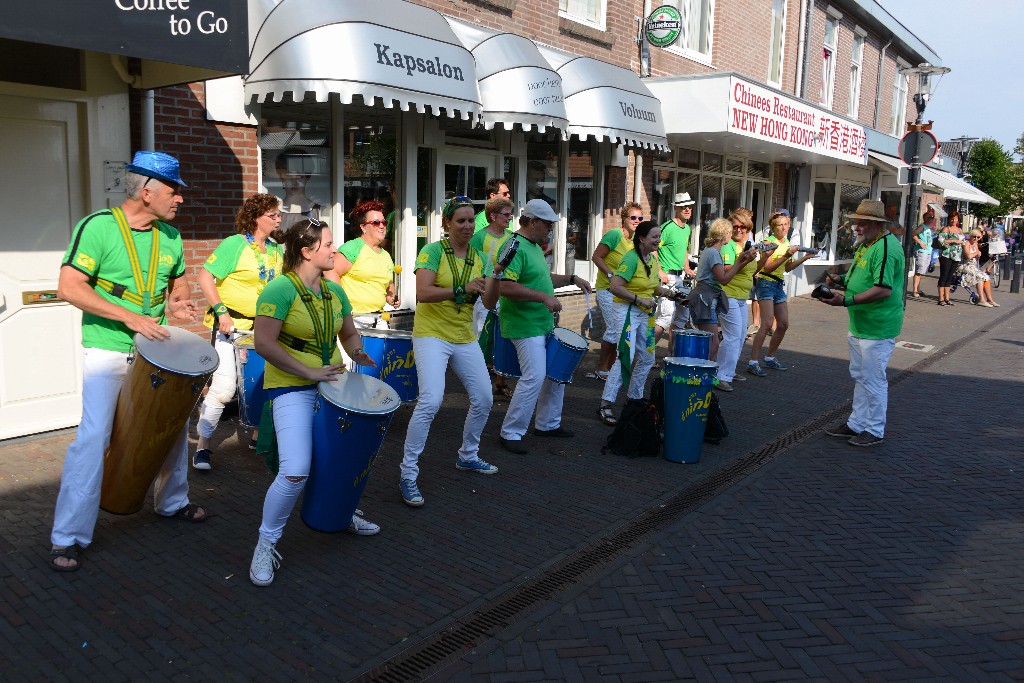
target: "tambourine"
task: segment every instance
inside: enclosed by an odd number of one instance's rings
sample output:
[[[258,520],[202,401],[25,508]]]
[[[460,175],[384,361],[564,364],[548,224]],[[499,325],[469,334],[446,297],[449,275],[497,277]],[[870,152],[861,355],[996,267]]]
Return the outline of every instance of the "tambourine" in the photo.
[[[835,293],[831,288],[824,284],[818,284],[812,291],[811,296],[816,299],[823,300],[831,299]]]
[[[519,248],[519,241],[517,237],[513,236],[505,242],[497,256],[496,264],[503,270],[510,264]]]
[[[670,291],[669,298],[675,301],[680,301],[688,299],[692,291],[692,287],[682,282],[677,282],[666,288]]]

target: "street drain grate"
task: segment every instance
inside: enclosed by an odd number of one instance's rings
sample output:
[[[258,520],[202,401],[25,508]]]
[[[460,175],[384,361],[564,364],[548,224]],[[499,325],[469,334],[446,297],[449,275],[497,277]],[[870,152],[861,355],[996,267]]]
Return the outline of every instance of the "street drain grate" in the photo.
[[[358,683],[402,683],[422,680],[440,670],[470,649],[501,632],[585,577],[595,573],[651,535],[704,504],[723,491],[771,462],[784,452],[847,414],[853,404],[848,400],[737,460],[718,469],[657,507],[647,511],[622,527],[454,622],[445,628],[354,679]],[[898,384],[924,370],[988,330],[974,331],[942,348],[942,352],[931,355],[892,377],[890,386]],[[1013,316],[1017,308],[992,321],[991,328]]]

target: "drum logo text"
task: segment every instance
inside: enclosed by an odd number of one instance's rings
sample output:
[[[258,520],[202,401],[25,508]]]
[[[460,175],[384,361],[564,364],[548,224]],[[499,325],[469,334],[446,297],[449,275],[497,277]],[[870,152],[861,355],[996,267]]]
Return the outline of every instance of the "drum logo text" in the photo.
[[[359,472],[353,482],[353,489],[357,489],[361,483],[365,481],[368,477],[379,452],[379,448],[369,459],[363,470]]]
[[[380,379],[383,380],[393,372],[403,369],[410,369],[415,366],[414,351],[410,349],[407,354],[403,357],[395,350],[389,350],[385,356],[383,366],[380,372]]]
[[[690,396],[688,407],[684,410],[681,417],[681,421],[686,421],[688,417],[698,410],[705,410],[709,409],[711,402],[712,391],[709,390],[703,400],[693,395]]]

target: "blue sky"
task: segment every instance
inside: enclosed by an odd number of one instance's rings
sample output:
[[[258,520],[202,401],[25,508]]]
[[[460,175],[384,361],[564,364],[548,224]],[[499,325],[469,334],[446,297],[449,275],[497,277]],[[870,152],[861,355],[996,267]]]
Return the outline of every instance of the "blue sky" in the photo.
[[[1018,137],[1024,133],[1024,0],[875,0],[941,57],[942,65],[952,68],[952,72],[943,76],[923,118],[935,121],[933,131],[941,141],[961,136],[996,139],[1011,154]]]

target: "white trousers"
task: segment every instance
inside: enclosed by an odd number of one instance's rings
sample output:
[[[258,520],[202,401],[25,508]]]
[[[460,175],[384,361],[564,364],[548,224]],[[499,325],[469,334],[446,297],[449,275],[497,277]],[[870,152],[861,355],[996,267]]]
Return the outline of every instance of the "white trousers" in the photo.
[[[310,472],[313,446],[313,406],[317,391],[315,387],[282,394],[274,399],[272,405],[275,430],[279,454],[279,471],[269,487],[265,498],[261,525],[259,531],[260,537],[273,544],[280,539],[285,525],[299,496],[303,490]],[[299,478],[294,482],[288,478]]]
[[[417,364],[419,395],[416,406],[408,424],[403,459],[400,469],[402,479],[416,480],[419,473],[418,461],[424,449],[431,424],[443,401],[445,390],[445,375],[449,363],[468,393],[470,404],[464,427],[462,445],[458,453],[459,459],[466,461],[477,460],[481,435],[487,420],[493,401],[489,377],[480,344],[476,342],[457,344],[434,337],[413,337],[412,342]]]
[[[648,313],[633,305],[614,303],[616,319],[620,321],[620,333],[624,324],[627,308],[630,316],[630,326],[628,332],[630,343],[630,363],[636,358],[636,364],[633,368],[627,392],[627,398],[639,399],[644,397],[645,386],[648,375],[654,363],[654,354],[647,350],[648,320]],[[621,363],[617,357],[609,372],[602,395],[602,400],[615,404],[622,381],[622,372]]]
[[[83,413],[75,438],[66,453],[56,505],[51,539],[52,545],[65,546],[76,544],[84,548],[92,542],[100,502],[104,454],[110,442],[118,395],[128,372],[127,353],[91,348],[83,348]],[[188,422],[186,422],[168,454],[154,482],[154,508],[159,515],[170,516],[189,504],[187,473]],[[151,425],[135,425],[136,429],[149,429]]]
[[[215,343],[215,349],[219,358],[219,365],[212,378],[211,385],[202,403],[197,430],[200,437],[210,438],[218,425],[225,406],[235,395],[237,388],[237,379],[235,359],[235,351],[232,341],[240,335],[236,334],[226,335],[218,332]]]
[[[546,379],[546,335],[513,340],[522,374],[518,382],[501,428],[500,436],[507,440],[521,440],[528,428],[531,417],[536,409],[535,428],[541,430],[557,429],[560,425],[565,385]]]
[[[736,368],[746,336],[748,305],[748,299],[729,298],[729,311],[724,314],[719,314],[719,323],[722,330],[723,336],[718,352],[717,361],[719,365],[717,376],[720,381],[733,382]]]
[[[683,303],[677,303],[668,297],[664,297],[659,300],[655,324],[664,330],[669,330],[671,326],[678,330],[684,330],[689,319],[690,315],[688,304]],[[667,281],[664,286],[669,287],[683,280],[685,276],[667,274]]]
[[[610,290],[605,289],[596,291],[596,296],[597,302],[606,326],[605,333],[601,341],[612,344],[616,344],[622,329],[623,321],[621,318],[616,321],[616,311],[613,299],[614,297]]]
[[[848,334],[848,340],[850,355],[850,373],[855,382],[852,411],[847,423],[850,428],[857,432],[866,431],[879,438],[884,438],[887,407],[887,397],[888,385],[886,375],[887,364],[895,347],[895,339],[864,339]]]

